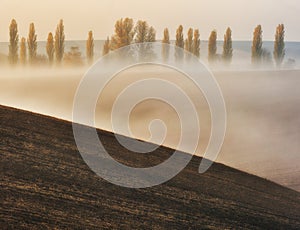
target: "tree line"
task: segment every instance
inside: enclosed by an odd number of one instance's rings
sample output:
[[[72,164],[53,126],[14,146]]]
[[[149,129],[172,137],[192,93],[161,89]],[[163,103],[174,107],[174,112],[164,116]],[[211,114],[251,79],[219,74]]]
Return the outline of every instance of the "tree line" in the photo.
[[[117,21],[115,25],[115,31],[111,38],[107,37],[103,49],[103,55],[106,55],[110,50],[114,50],[133,43],[148,42],[155,42],[155,30],[148,25],[146,21],[138,21],[135,27],[132,19],[126,18]],[[230,27],[228,27],[224,35],[223,46],[223,50],[221,55],[217,54],[217,31],[213,30],[210,35],[208,41],[208,61],[212,63],[218,60],[222,60],[227,63],[231,63],[233,55],[232,36],[232,31]],[[184,40],[183,26],[180,24],[176,31],[175,46],[184,49],[199,58],[200,56],[200,34],[198,29],[189,28],[187,34],[187,38]],[[252,63],[256,64],[273,62],[272,61],[271,53],[262,47],[262,28],[259,24],[254,30],[253,36],[251,58],[252,56]],[[285,34],[284,24],[279,24],[276,29],[273,56],[275,61],[278,66],[282,64],[285,54],[285,44],[284,40]],[[168,58],[169,46],[164,46],[164,44],[170,44],[169,28],[165,28],[163,32],[162,47],[162,55],[164,58]],[[180,59],[183,52],[179,52],[174,55]]]
[[[34,23],[30,23],[29,27],[28,38],[22,37],[21,38],[19,46],[19,42],[18,27],[15,19],[12,19],[11,23],[9,27],[9,52],[8,57],[10,65],[15,65],[19,63],[22,65],[29,64],[33,65],[38,64],[43,64],[47,63],[50,65],[54,65],[54,61],[59,66],[64,61],[68,63],[78,64],[82,64],[81,55],[78,47],[71,47],[70,52],[65,52],[65,37],[63,20],[60,20],[56,28],[55,34],[53,36],[52,32],[49,32],[46,43],[46,57],[42,55],[38,55],[37,50],[38,47],[37,42],[37,36]],[[86,56],[89,64],[93,63],[94,51],[94,45],[93,32],[89,31],[87,40],[86,45]]]
[[[19,63],[23,65],[30,64],[49,63],[51,66],[54,62],[59,65],[64,61],[66,62],[79,64],[81,61],[81,54],[78,47],[71,47],[70,52],[65,52],[65,37],[63,20],[59,21],[54,35],[49,31],[46,44],[46,52],[47,56],[38,55],[37,50],[37,36],[34,23],[29,24],[28,38],[22,37],[19,45],[19,39],[17,21],[13,19],[9,27],[9,62],[13,65]],[[145,21],[140,20],[135,24],[132,18],[122,18],[116,21],[113,35],[105,40],[102,51],[103,56],[114,50],[135,43],[156,42],[156,30]],[[222,54],[217,54],[217,31],[213,30],[210,35],[208,41],[208,61],[212,63],[219,60],[222,60],[227,63],[231,63],[233,56],[232,35],[232,31],[229,26],[225,32],[224,37]],[[200,34],[199,29],[188,28],[186,39],[184,39],[183,25],[179,25],[176,31],[175,44],[176,47],[184,49],[200,59]],[[254,29],[251,52],[252,63],[256,64],[272,62],[272,56],[270,52],[263,48],[262,34],[263,32],[260,24]],[[273,55],[277,67],[282,64],[285,54],[285,44],[284,40],[285,34],[285,29],[283,24],[279,24],[276,28]],[[89,64],[93,64],[94,54],[94,43],[93,32],[89,30],[86,45],[86,57]],[[169,55],[169,45],[171,42],[168,27],[163,30],[162,49],[162,54],[163,58],[167,59]],[[175,57],[181,60],[183,52],[175,52]]]
[[[253,33],[252,52],[252,62],[256,64],[265,63],[269,64],[268,63],[272,62],[271,53],[265,49],[263,48],[262,35],[263,31],[262,30],[262,26],[258,25],[255,29]],[[276,65],[279,66],[282,64],[285,54],[285,44],[284,40],[285,32],[284,24],[279,24],[276,29],[273,55]]]

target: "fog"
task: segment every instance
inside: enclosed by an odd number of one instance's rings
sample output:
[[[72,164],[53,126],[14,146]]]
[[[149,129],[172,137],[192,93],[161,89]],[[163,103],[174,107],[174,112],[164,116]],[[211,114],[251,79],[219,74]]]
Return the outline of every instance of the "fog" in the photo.
[[[218,66],[213,67],[213,73],[222,91],[226,105],[227,115],[227,130],[223,147],[216,161],[274,181],[281,184],[300,191],[300,96],[299,87],[300,83],[300,70],[275,70],[271,68],[246,70],[229,68]],[[0,104],[48,115],[72,121],[72,114],[73,100],[78,86],[88,67],[74,68],[12,68],[1,66],[0,75]],[[209,107],[204,97],[191,81],[187,80],[186,76],[174,70],[159,66],[141,66],[131,68],[120,73],[110,82],[102,93],[98,101],[96,111],[96,127],[107,130],[112,130],[111,117],[112,106],[118,95],[125,87],[141,79],[156,78],[167,80],[179,85],[190,98],[196,107],[201,128],[200,141],[197,150],[197,155],[203,155],[209,139],[211,126]],[[162,101],[151,99],[138,104],[132,111],[130,118],[130,127],[133,137],[145,140],[150,139],[149,125],[152,120],[158,119],[163,120],[167,129],[164,145],[176,148],[180,135],[180,120],[174,109]],[[189,135],[194,135],[195,131],[191,124]],[[159,88],[153,88],[153,93],[158,93]],[[123,116],[122,111],[118,111],[117,116]],[[163,89],[165,94],[170,93],[167,89]]]

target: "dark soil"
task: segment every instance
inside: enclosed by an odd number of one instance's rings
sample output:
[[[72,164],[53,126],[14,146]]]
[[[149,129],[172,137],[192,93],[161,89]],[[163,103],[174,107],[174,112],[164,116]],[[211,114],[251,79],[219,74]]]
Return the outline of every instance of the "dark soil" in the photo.
[[[0,229],[300,229],[300,193],[281,186],[266,180],[220,164],[216,163],[204,174],[198,174],[198,168],[201,158],[194,157],[188,166],[178,175],[168,182],[158,186],[144,189],[132,189],[120,187],[109,183],[97,176],[84,162],[76,147],[72,131],[72,123],[49,117],[0,106]],[[99,130],[99,136],[110,154],[119,161],[127,165],[143,167],[154,165],[167,159],[173,151],[162,146],[152,154],[134,154],[120,146],[112,133]]]

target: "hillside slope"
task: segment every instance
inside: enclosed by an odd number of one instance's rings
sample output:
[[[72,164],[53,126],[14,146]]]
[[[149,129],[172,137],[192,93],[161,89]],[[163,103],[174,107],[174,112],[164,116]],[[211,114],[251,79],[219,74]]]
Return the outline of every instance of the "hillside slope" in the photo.
[[[95,175],[83,161],[76,148],[73,136],[71,123],[53,118],[5,107],[0,106],[0,223],[1,229],[21,228],[40,229],[54,228],[83,229],[98,229],[109,228],[136,229],[149,228],[160,229],[164,228],[179,229],[197,228],[214,229],[234,228],[239,229],[300,229],[300,193],[286,188],[271,182],[220,164],[215,164],[204,174],[198,174],[198,166],[201,159],[195,156],[186,169],[170,181],[162,185],[145,189],[130,189],[119,187],[109,183]],[[119,161],[129,165],[143,167],[154,165],[168,158],[173,150],[161,147],[152,154],[137,154],[131,153],[119,145],[112,133],[99,130],[99,135],[110,154]]]

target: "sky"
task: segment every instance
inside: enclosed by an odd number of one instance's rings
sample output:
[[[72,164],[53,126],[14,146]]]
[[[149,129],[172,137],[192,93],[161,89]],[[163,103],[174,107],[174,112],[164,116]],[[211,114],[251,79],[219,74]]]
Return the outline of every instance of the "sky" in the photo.
[[[112,35],[115,21],[120,18],[125,17],[133,18],[135,22],[138,20],[145,20],[156,29],[158,40],[162,37],[164,27],[168,27],[172,38],[174,38],[175,31],[179,24],[183,25],[186,33],[189,27],[199,28],[202,40],[207,40],[211,31],[216,29],[218,33],[218,39],[222,40],[224,32],[229,25],[233,29],[233,40],[251,40],[254,28],[257,24],[261,24],[263,28],[263,40],[273,40],[276,26],[280,23],[284,23],[286,27],[286,41],[300,41],[300,26],[299,22],[300,2],[299,0],[212,0],[153,0],[149,1],[141,0],[76,0],[72,1],[68,0],[46,0],[42,1],[32,0],[0,0],[0,42],[8,41],[8,27],[12,18],[16,19],[18,24],[20,36],[27,37],[29,25],[33,21],[35,24],[38,40],[46,40],[48,32],[54,32],[57,24],[60,19],[64,19],[66,39],[71,40],[86,39],[89,30],[93,30],[95,39],[102,39]]]

